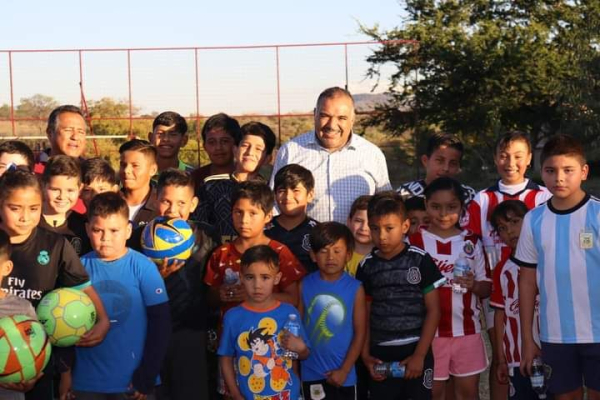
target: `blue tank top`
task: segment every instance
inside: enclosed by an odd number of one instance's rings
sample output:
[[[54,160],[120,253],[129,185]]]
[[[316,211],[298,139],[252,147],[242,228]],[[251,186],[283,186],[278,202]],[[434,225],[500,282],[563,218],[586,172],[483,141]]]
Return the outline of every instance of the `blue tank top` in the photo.
[[[322,280],[318,271],[305,277],[302,283],[302,299],[304,311],[304,325],[311,344],[311,349],[309,358],[301,363],[302,381],[314,381],[326,379],[325,373],[340,368],[346,356],[354,336],[353,321],[354,304],[356,293],[361,283],[345,272],[336,282],[330,282]],[[352,386],[356,384],[356,374],[353,366],[343,386]]]

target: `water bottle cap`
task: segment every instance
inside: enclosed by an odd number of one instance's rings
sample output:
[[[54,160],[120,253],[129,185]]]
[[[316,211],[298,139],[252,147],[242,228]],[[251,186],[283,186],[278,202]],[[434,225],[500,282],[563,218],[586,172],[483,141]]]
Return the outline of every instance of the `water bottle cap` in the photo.
[[[289,313],[288,318],[293,321],[294,320],[296,320],[297,316],[294,314],[290,314]]]

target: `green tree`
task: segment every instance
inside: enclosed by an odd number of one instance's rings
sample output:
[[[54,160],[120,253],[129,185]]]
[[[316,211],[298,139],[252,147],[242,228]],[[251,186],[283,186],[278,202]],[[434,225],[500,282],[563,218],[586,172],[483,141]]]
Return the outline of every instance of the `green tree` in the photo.
[[[44,136],[47,123],[47,119],[52,110],[60,105],[53,97],[40,94],[36,94],[30,97],[20,99],[20,104],[16,106],[15,115],[19,118],[29,118],[32,120],[25,123],[35,130],[37,135]]]
[[[91,119],[91,127],[94,135],[104,135],[108,136],[125,135],[129,135],[130,131],[129,112],[130,114],[129,104],[125,101],[119,101],[106,97],[99,100],[88,102],[88,112]],[[131,131],[133,135],[146,138],[147,132],[145,121],[139,121],[135,120],[133,124]],[[135,116],[139,113],[139,108],[133,106],[132,115]]]
[[[438,129],[458,134],[469,144],[471,160],[480,165],[491,161],[489,155],[497,135],[504,130],[518,129],[530,132],[534,145],[545,136],[559,132],[575,134],[587,142],[597,145],[600,122],[600,60],[598,51],[600,43],[600,2],[536,0],[532,1],[498,0],[406,0],[407,20],[398,28],[383,33],[376,27],[361,27],[364,33],[376,40],[410,39],[416,42],[410,44],[391,42],[376,49],[368,58],[370,65],[367,76],[380,78],[382,65],[394,64],[394,73],[387,84],[393,100],[376,108],[380,112],[368,123],[383,124],[389,132],[399,135],[409,130],[415,134],[417,144],[432,130]]]
[[[10,118],[10,106],[7,104],[2,104],[0,107],[0,119],[6,119]]]

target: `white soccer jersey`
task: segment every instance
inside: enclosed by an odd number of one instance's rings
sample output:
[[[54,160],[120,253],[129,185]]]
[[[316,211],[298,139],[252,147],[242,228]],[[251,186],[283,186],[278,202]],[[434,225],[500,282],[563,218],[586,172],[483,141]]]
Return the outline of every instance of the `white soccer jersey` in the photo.
[[[481,241],[467,231],[463,231],[458,235],[447,238],[442,238],[425,230],[416,233],[410,237],[410,243],[425,250],[431,256],[439,270],[447,280],[446,284],[439,288],[441,312],[441,317],[436,335],[444,337],[455,337],[478,333],[481,329],[480,316],[480,307],[479,298],[470,291],[464,294],[456,294],[452,290],[454,263],[461,253],[465,254],[468,259],[476,281],[490,281],[486,268]]]
[[[511,260],[505,258],[495,267],[493,275],[493,289],[490,298],[490,303],[492,307],[499,308],[505,311],[503,344],[505,356],[509,367],[519,367],[521,358],[521,330],[519,308],[519,294],[518,283],[519,267]],[[539,345],[539,294],[535,302],[533,332],[534,341]]]
[[[532,210],[525,216],[514,260],[521,266],[536,268],[536,276],[540,297],[540,338],[542,342],[557,343],[600,343],[600,291],[597,286],[600,280],[600,200],[587,195],[581,203],[569,210],[555,210],[549,202]]]

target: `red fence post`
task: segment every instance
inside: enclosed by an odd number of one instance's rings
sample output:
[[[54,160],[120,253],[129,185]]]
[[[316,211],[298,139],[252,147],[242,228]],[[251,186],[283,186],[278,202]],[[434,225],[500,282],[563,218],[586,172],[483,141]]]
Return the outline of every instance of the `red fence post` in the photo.
[[[129,129],[129,140],[133,139],[133,114],[132,97],[131,74],[131,59],[130,55],[131,51],[129,48],[127,51],[127,57],[128,79],[128,90],[129,112],[129,120],[130,124]]]
[[[14,105],[13,86],[13,82],[12,59],[12,52],[8,51],[9,70],[10,92],[10,116],[12,131],[13,136],[16,136],[16,131],[14,115]]]
[[[195,63],[195,89],[196,111],[196,136],[198,145],[197,148],[197,152],[198,166],[201,167],[200,152],[200,132],[199,123],[200,119],[199,110],[199,83],[198,60],[198,48],[194,49]]]
[[[280,85],[280,75],[279,52],[279,46],[276,46],[276,71],[277,93],[277,105],[278,127],[278,143],[280,147],[281,145],[281,108]]]

